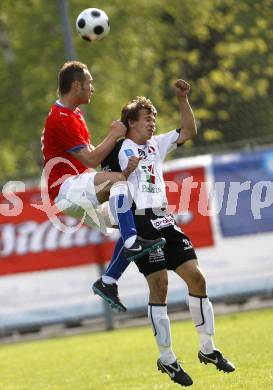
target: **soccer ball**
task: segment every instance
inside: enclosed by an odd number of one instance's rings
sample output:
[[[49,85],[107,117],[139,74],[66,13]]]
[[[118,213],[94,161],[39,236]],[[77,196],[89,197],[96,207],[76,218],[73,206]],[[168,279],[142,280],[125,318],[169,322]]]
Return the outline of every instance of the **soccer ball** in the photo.
[[[106,36],[110,30],[110,26],[109,19],[106,13],[102,10],[95,8],[88,8],[81,12],[78,16],[76,22],[76,27],[77,31],[82,38],[88,41],[92,41],[99,40]]]

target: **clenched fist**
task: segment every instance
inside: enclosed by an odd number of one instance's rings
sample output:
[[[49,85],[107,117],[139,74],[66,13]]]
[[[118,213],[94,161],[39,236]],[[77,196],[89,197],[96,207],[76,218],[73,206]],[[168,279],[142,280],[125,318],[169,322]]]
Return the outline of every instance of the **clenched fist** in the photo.
[[[189,92],[191,87],[189,83],[188,84],[185,80],[179,79],[175,81],[174,85],[174,89],[175,93],[178,98],[181,97],[186,97]]]
[[[131,173],[136,169],[138,165],[140,160],[141,160],[141,157],[139,157],[133,156],[129,158],[127,168],[122,172],[127,179]]]
[[[112,122],[111,127],[111,133],[114,138],[117,139],[124,137],[126,134],[127,130],[126,126],[120,121],[116,120]]]

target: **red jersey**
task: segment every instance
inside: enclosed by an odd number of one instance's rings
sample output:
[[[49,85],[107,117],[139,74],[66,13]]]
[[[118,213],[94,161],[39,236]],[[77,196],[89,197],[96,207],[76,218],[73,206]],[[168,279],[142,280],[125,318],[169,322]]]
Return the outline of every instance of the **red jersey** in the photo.
[[[87,169],[84,165],[71,154],[71,152],[90,145],[90,140],[88,130],[85,121],[79,108],[77,108],[73,111],[60,105],[56,102],[52,107],[47,119],[45,125],[41,139],[42,145],[42,150],[44,158],[44,166],[51,160],[53,166],[46,169],[45,173],[48,178],[48,191],[50,199],[53,201],[58,194],[61,185],[69,176],[79,174],[83,172]],[[55,158],[62,158],[60,162],[52,160]]]

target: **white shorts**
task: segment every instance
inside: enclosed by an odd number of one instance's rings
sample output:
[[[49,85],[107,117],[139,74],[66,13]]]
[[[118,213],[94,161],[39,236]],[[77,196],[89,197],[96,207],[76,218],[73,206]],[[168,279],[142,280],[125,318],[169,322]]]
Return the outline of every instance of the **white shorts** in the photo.
[[[106,234],[108,227],[113,227],[114,219],[110,212],[109,203],[107,202],[101,205],[100,204],[97,198],[95,190],[94,179],[97,172],[87,172],[70,177],[64,181],[60,188],[58,196],[55,199],[55,203],[58,209],[64,213],[82,221],[82,222],[90,227],[95,228]]]

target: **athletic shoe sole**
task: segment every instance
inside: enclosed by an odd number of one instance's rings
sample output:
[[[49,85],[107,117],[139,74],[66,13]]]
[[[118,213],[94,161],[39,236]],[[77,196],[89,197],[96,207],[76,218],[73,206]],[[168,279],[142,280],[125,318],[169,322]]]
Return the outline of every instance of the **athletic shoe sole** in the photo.
[[[116,304],[100,290],[93,286],[92,285],[92,289],[95,295],[99,295],[102,298],[111,306],[112,310],[116,311],[117,312],[126,312],[126,310],[117,304]]]

